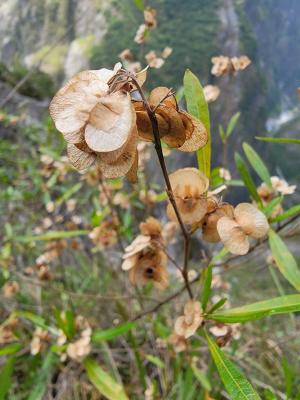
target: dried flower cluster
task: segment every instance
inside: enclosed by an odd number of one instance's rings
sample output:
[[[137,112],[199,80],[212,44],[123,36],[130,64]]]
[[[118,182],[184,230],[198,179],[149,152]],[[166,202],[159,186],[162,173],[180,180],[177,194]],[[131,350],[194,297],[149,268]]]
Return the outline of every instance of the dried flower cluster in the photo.
[[[203,320],[202,312],[202,308],[200,302],[193,300],[189,300],[184,307],[184,314],[176,319],[174,329],[175,334],[186,339],[192,336],[202,324]]]
[[[146,221],[140,224],[140,233],[126,249],[123,258],[122,270],[129,271],[129,279],[133,285],[144,285],[149,282],[153,282],[154,286],[160,289],[164,289],[169,285],[168,274],[166,267],[167,261],[167,257],[162,249],[164,245],[163,232],[161,225],[158,220],[150,216]]]
[[[251,60],[246,56],[235,57],[229,58],[231,57],[223,56],[222,55],[217,57],[212,57],[211,61],[212,61],[213,66],[211,72],[214,75],[219,77],[220,76],[231,74],[234,74],[245,69],[251,64]]]
[[[207,178],[196,168],[184,168],[176,171],[169,176],[177,207],[180,213],[182,220],[185,224],[192,224],[195,222],[201,221],[205,215],[207,210],[207,201],[206,194],[209,183]],[[177,221],[176,215],[173,206],[169,203],[167,207],[167,216],[173,221]]]
[[[157,26],[157,21],[156,19],[157,13],[155,9],[148,7],[144,10],[144,23],[140,25],[136,33],[134,40],[136,43],[140,44],[144,43],[145,40],[149,32],[149,30],[154,30]]]
[[[170,175],[170,180],[176,204],[182,220],[184,224],[202,228],[203,239],[208,242],[214,243],[222,241],[226,248],[234,254],[240,255],[245,254],[249,251],[249,236],[258,239],[264,237],[268,230],[269,226],[265,215],[252,204],[244,203],[239,204],[236,208],[227,203],[220,202],[216,197],[207,195],[209,181],[197,168],[184,168],[176,171]],[[169,202],[167,209],[167,216],[173,221],[178,221],[172,204]]]

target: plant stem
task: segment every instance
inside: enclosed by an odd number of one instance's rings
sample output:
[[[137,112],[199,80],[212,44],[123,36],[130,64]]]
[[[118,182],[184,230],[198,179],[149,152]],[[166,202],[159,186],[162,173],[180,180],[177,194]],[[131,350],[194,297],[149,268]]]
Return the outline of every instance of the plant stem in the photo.
[[[170,181],[164,158],[161,144],[158,124],[157,119],[155,113],[151,108],[144,94],[142,89],[139,84],[134,77],[130,75],[133,83],[141,96],[143,102],[151,123],[155,144],[155,148],[166,185],[166,191],[170,202],[173,208],[184,238],[184,262],[182,271],[182,275],[185,283],[186,288],[191,299],[193,299],[193,295],[190,284],[188,278],[188,264],[190,245],[190,234],[187,230],[183,222],[176,203]]]

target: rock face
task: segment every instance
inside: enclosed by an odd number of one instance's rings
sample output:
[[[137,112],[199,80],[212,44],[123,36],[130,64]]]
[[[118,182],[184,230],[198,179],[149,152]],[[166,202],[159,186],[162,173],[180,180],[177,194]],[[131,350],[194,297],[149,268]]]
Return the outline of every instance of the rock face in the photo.
[[[0,3],[0,61],[8,65],[17,61],[25,64],[30,68],[39,66],[41,70],[50,74],[56,78],[68,77],[78,70],[88,66],[90,57],[90,51],[93,46],[100,43],[107,29],[107,23],[104,15],[111,2],[110,0],[97,1],[83,0],[47,0],[43,1],[37,0],[6,0]]]
[[[118,59],[119,52],[128,46],[145,66],[144,54],[153,49],[159,54],[165,46],[173,47],[173,52],[161,70],[152,69],[147,84],[147,89],[162,84],[176,89],[180,87],[185,69],[190,68],[201,80],[203,84],[215,84],[221,87],[221,94],[217,102],[211,105],[213,144],[219,147],[218,124],[226,125],[234,112],[241,111],[241,117],[231,144],[234,149],[240,147],[241,140],[253,141],[254,136],[265,131],[268,116],[297,105],[296,90],[299,81],[300,49],[300,25],[297,20],[300,13],[300,0],[294,0],[223,0],[149,0],[149,4],[157,9],[158,29],[151,34],[148,41],[141,47],[133,42],[136,29],[143,20],[142,14],[134,5],[132,0],[117,1],[111,0],[0,0],[0,61],[11,67],[15,62],[25,63],[29,69],[38,66],[53,77],[58,84],[80,70],[88,68],[111,67]],[[251,58],[252,64],[246,71],[234,77],[215,78],[210,73],[211,66],[210,57],[222,54],[232,56],[246,54]]]

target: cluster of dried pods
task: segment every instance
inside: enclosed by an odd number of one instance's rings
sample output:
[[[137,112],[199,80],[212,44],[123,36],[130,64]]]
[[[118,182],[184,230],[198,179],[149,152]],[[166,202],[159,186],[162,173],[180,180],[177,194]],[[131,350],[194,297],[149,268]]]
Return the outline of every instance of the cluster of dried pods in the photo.
[[[54,97],[50,105],[50,113],[55,123],[56,127],[63,135],[68,144],[68,155],[71,163],[79,170],[83,170],[96,163],[98,170],[104,178],[118,178],[126,175],[131,182],[135,182],[137,178],[138,158],[137,145],[138,139],[149,141],[153,140],[152,126],[143,101],[134,101],[132,93],[137,91],[135,85],[142,86],[146,78],[146,69],[135,75],[123,69],[118,63],[113,70],[103,69],[80,72],[65,84]],[[184,111],[179,110],[174,96],[168,88],[158,87],[151,92],[148,100],[151,110],[155,112],[161,138],[171,147],[190,152],[198,150],[207,143],[207,133],[202,123]]]

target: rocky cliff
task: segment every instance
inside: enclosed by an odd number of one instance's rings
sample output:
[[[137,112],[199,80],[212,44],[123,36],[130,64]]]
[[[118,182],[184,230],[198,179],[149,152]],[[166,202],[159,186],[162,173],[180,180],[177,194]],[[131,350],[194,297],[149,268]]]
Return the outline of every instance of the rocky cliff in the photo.
[[[221,95],[218,101],[211,106],[215,146],[219,144],[217,129],[219,123],[226,124],[232,114],[239,110],[243,113],[232,145],[238,149],[242,140],[252,141],[255,135],[265,131],[268,118],[296,105],[296,88],[299,83],[300,50],[298,44],[300,40],[300,27],[297,17],[300,13],[300,0],[151,0],[144,2],[156,8],[158,12],[158,29],[152,33],[145,45],[139,46],[132,41],[138,25],[142,22],[142,14],[135,6],[133,1],[97,0],[4,0],[0,6],[0,61],[11,70],[16,65],[25,65],[30,69],[37,67],[52,76],[57,84],[82,69],[93,67],[110,66],[115,63],[121,50],[127,47],[131,48],[136,57],[145,64],[144,56],[148,51],[153,49],[159,52],[166,46],[172,47],[174,51],[161,70],[151,70],[149,87],[155,84],[164,84],[177,89],[181,84],[184,71],[187,67],[196,73],[204,84],[209,83],[218,84],[221,88]],[[246,54],[254,61],[249,69],[233,78],[215,78],[210,75],[210,57],[220,54],[233,55]]]

